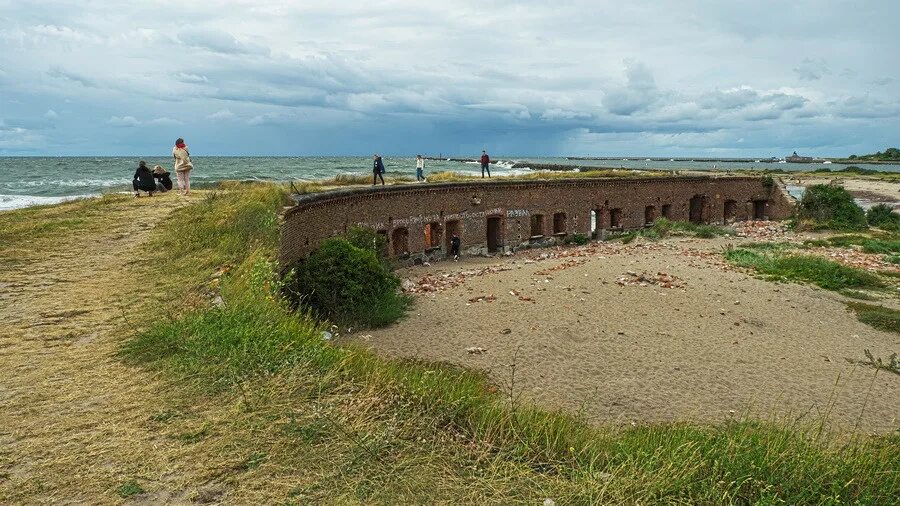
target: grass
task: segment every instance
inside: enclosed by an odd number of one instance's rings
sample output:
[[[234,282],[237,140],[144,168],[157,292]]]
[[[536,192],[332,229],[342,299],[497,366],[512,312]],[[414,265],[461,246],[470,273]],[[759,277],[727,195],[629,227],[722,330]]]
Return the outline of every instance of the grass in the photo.
[[[121,485],[116,491],[119,496],[124,499],[137,495],[142,494],[146,492],[136,480],[129,480]]]
[[[894,233],[875,233],[865,235],[861,234],[839,235],[825,239],[807,240],[804,245],[812,247],[846,247],[859,246],[862,251],[866,253],[891,255],[900,253],[900,234]]]
[[[886,503],[900,495],[898,437],[857,438],[850,444],[840,444],[818,429],[782,422],[737,421],[716,426],[671,423],[622,428],[593,426],[572,415],[514,403],[494,389],[481,374],[441,364],[388,360],[360,348],[335,346],[320,339],[321,324],[291,311],[279,294],[273,262],[277,228],[268,216],[282,204],[283,191],[262,185],[221,194],[197,206],[180,210],[155,232],[154,247],[163,243],[179,252],[180,268],[171,270],[183,286],[198,286],[225,264],[233,266],[217,285],[225,302],[223,306],[195,305],[177,319],[155,323],[122,348],[125,360],[162,372],[189,405],[236,402],[240,407],[197,445],[207,445],[210,460],[226,460],[238,483],[252,478],[266,484],[267,502],[455,502],[534,503],[550,497],[559,503]],[[167,237],[191,224],[191,239]]]
[[[896,334],[900,334],[900,311],[883,306],[853,302],[847,304],[848,308],[856,313],[858,320],[879,330]]]
[[[725,251],[725,258],[730,262],[741,267],[751,268],[768,278],[773,280],[809,282],[825,289],[837,291],[848,289],[882,289],[885,284],[876,276],[860,269],[846,266],[839,263],[818,257],[801,255],[786,255],[745,248],[731,248]]]

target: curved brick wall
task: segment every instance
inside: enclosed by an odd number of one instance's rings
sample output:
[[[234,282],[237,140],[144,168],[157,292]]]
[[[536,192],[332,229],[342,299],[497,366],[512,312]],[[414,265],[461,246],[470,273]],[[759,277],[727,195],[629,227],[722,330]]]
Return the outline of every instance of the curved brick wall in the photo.
[[[446,255],[449,237],[454,230],[460,235],[463,252],[509,251],[529,245],[553,242],[572,234],[602,234],[607,230],[639,228],[664,213],[670,219],[714,223],[752,218],[785,219],[792,213],[792,203],[779,186],[766,187],[760,177],[644,177],[638,178],[543,180],[512,180],[427,184],[413,184],[350,189],[297,196],[297,204],[283,213],[280,259],[282,265],[288,265],[304,257],[324,239],[341,234],[354,225],[362,225],[379,231],[388,237],[390,254],[399,257],[438,258]]]

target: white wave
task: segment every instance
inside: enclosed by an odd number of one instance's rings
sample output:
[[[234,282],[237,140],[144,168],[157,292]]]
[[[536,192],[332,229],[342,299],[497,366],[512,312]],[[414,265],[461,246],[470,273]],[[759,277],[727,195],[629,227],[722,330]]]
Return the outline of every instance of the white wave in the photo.
[[[84,195],[70,196],[52,197],[21,195],[12,195],[0,194],[0,211],[10,210],[42,205],[50,205],[78,199],[95,197],[98,195]]]
[[[31,188],[36,187],[107,187],[127,185],[132,181],[129,179],[65,179],[61,180],[51,179],[46,180],[30,181],[11,181],[0,183],[0,185],[9,188],[27,187]]]

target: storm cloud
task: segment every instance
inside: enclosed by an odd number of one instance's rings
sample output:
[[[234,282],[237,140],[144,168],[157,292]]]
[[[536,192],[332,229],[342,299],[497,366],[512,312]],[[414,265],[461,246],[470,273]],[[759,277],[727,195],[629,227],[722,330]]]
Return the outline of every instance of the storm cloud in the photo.
[[[499,155],[783,155],[793,150],[822,156],[879,150],[898,143],[900,125],[900,70],[888,61],[900,41],[897,31],[870,22],[900,16],[898,2],[873,1],[855,5],[802,0],[791,3],[764,1],[736,6],[710,0],[690,0],[676,4],[662,0],[628,4],[582,0],[559,3],[532,1],[387,2],[311,1],[295,3],[244,0],[172,3],[164,0],[121,4],[114,8],[52,0],[35,4],[0,0],[0,154],[124,154],[165,152],[174,137],[188,138],[195,152],[211,154],[342,154],[439,152],[465,154],[486,148]]]

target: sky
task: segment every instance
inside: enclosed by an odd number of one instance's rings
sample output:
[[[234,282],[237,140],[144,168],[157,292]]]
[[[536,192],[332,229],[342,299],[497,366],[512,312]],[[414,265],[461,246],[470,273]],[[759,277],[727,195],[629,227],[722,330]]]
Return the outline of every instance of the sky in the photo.
[[[496,155],[783,156],[794,152],[827,157],[869,153],[900,144],[900,31],[895,29],[900,7],[898,0],[743,1],[693,0],[421,1],[185,1],[151,0],[134,2],[0,0],[0,155],[167,155],[176,137],[185,137],[194,155],[250,155],[479,154],[483,148]]]

